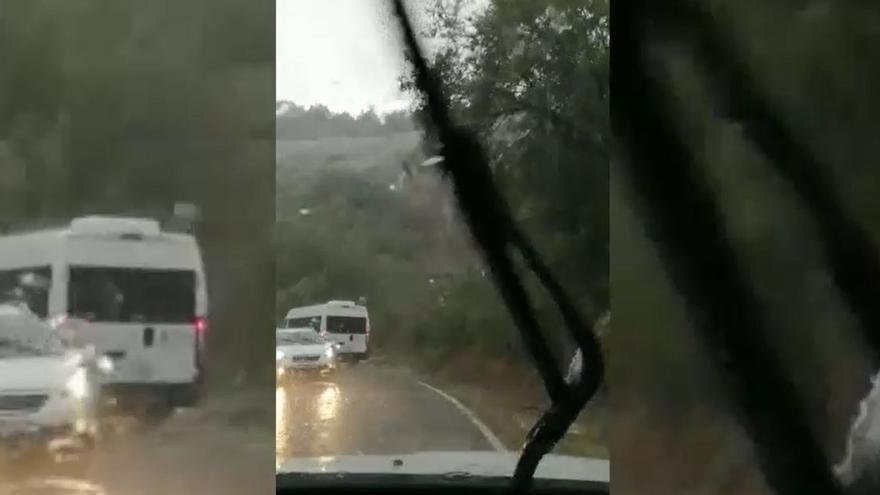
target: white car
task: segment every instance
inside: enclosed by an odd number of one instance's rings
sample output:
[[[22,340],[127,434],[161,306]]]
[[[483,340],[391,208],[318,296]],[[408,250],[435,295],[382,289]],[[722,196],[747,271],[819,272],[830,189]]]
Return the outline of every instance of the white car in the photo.
[[[74,453],[86,458],[93,449],[98,434],[98,411],[100,396],[99,374],[110,372],[111,363],[108,358],[96,356],[93,348],[73,348],[49,326],[43,322],[25,306],[14,303],[0,303],[0,455],[4,461],[13,461],[32,454],[49,454],[51,459]]]
[[[308,371],[324,373],[333,371],[336,367],[336,353],[338,345],[326,340],[311,328],[276,329],[276,370],[279,378],[292,373]]]

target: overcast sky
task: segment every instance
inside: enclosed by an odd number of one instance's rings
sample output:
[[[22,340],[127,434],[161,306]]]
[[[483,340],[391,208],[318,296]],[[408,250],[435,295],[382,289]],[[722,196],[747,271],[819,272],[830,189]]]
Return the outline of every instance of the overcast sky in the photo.
[[[356,114],[372,106],[380,113],[409,107],[409,98],[398,89],[398,79],[404,67],[396,25],[386,0],[276,0],[276,101],[288,100],[304,106],[322,104],[337,112],[345,111]],[[418,23],[424,22],[422,12],[413,12]],[[424,0],[420,0],[409,5],[425,5]]]

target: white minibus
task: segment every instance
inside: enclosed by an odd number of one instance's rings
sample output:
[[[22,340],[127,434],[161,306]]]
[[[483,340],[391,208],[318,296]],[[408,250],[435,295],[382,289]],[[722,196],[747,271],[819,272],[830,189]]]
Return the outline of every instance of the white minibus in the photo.
[[[197,399],[202,377],[208,305],[205,276],[199,247],[193,235],[163,231],[158,220],[102,216],[79,217],[59,228],[0,235],[0,297],[23,299],[32,310],[77,343],[93,345],[97,351],[114,360],[114,371],[103,384],[109,393],[131,391],[157,393],[172,406],[189,406]]]

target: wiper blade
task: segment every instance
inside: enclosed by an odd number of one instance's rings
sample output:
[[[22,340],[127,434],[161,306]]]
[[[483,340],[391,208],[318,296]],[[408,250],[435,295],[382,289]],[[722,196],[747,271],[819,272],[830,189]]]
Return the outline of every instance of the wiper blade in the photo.
[[[674,132],[677,127],[664,103],[664,92],[656,80],[648,74],[649,61],[646,56],[652,36],[671,34],[663,27],[675,25],[677,12],[666,10],[652,2],[633,2],[612,12],[615,55],[612,64],[612,83],[615,99],[614,134],[622,139],[625,169],[647,232],[658,250],[668,275],[685,299],[698,332],[724,380],[740,421],[753,442],[760,465],[769,484],[778,493],[792,494],[811,493],[836,494],[842,491],[803,413],[797,391],[769,350],[763,309],[752,291],[722,226],[721,211],[683,138]]]
[[[771,104],[757,89],[759,85],[729,44],[719,35],[711,17],[696,7],[680,4],[669,17],[667,29],[679,33],[687,33],[693,39],[699,62],[705,65],[704,75],[709,78],[721,110],[730,118],[741,122],[745,134],[781,176],[787,180],[811,214],[820,232],[818,237],[830,265],[834,282],[857,317],[863,337],[871,348],[875,365],[880,361],[880,295],[880,259],[868,234],[854,219],[847,215],[841,200],[834,192],[827,172],[831,167],[824,165],[774,112]]]
[[[599,343],[579,312],[526,236],[517,228],[506,204],[494,184],[490,167],[483,149],[473,136],[453,123],[439,85],[433,78],[420,49],[413,29],[401,0],[392,0],[393,10],[399,22],[410,61],[413,65],[415,86],[425,99],[425,105],[443,149],[442,171],[452,182],[455,195],[471,234],[489,266],[493,281],[504,301],[532,357],[552,402],[551,406],[529,433],[514,474],[514,481],[521,486],[530,483],[540,460],[562,437],[603,381],[604,366]],[[581,376],[571,384],[567,383],[540,328],[526,289],[515,269],[511,257],[511,251],[514,247],[522,255],[529,269],[534,273],[545,288],[563,317],[566,328],[582,354]]]

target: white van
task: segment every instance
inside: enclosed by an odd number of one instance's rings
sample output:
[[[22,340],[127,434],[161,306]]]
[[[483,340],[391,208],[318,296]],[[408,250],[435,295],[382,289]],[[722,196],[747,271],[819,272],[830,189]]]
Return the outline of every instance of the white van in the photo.
[[[369,356],[369,346],[370,324],[367,308],[350,301],[330,301],[322,304],[293,308],[287,314],[283,324],[283,328],[296,328],[311,327],[329,341],[339,344],[337,355],[339,359],[345,359],[353,361],[361,361]]]
[[[66,334],[75,343],[93,345],[97,351],[113,359],[115,372],[103,384],[108,392],[158,393],[172,405],[190,405],[195,402],[201,381],[208,305],[204,272],[199,248],[193,235],[162,231],[159,222],[149,219],[91,216],[78,218],[61,228],[0,236],[0,298],[15,298],[25,301],[32,311]]]

